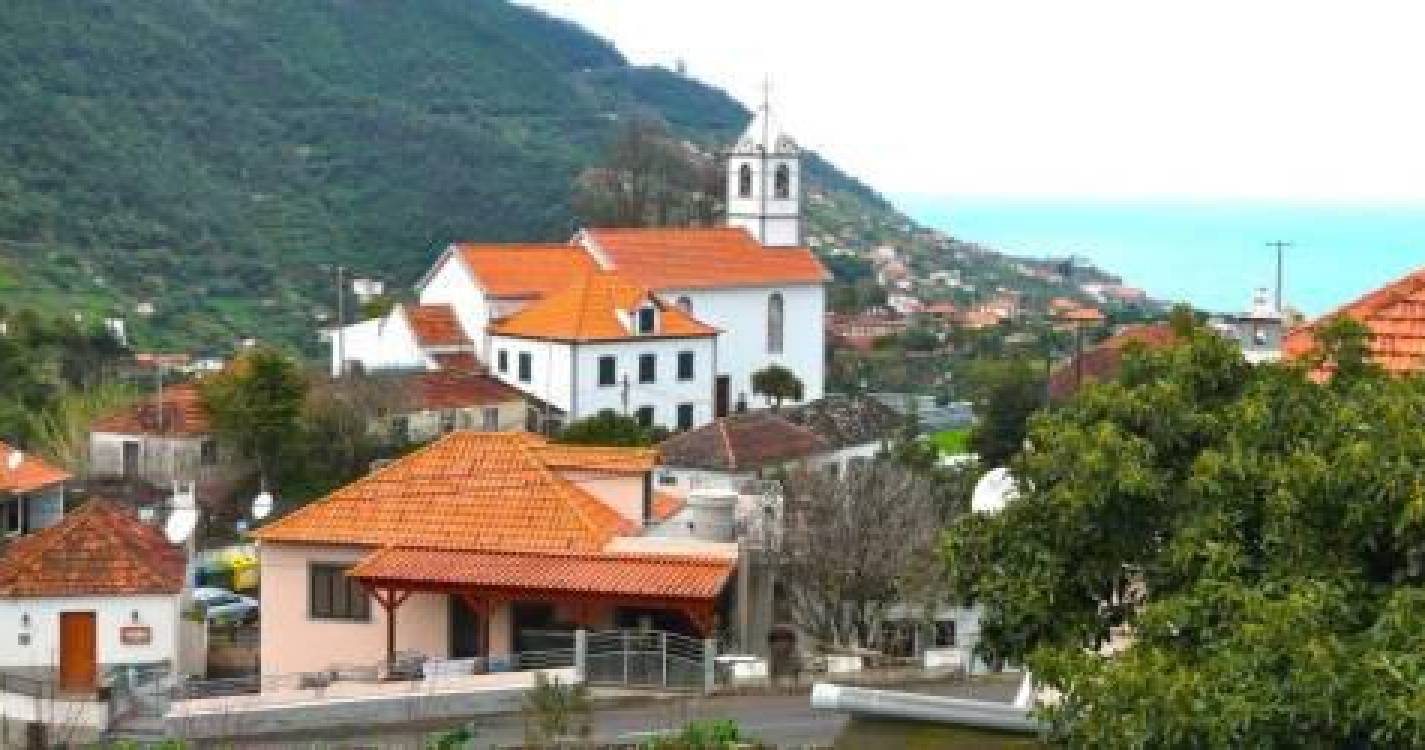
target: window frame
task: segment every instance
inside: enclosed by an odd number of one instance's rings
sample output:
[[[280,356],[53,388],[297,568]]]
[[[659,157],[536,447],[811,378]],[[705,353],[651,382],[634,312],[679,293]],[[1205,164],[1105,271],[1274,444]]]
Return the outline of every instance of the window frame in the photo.
[[[695,423],[696,415],[695,404],[688,402],[677,404],[676,413],[676,421],[677,429],[681,431],[691,429]]]
[[[767,337],[766,346],[768,353],[777,354],[783,353],[785,349],[785,298],[781,292],[774,292],[768,296],[766,314]]]
[[[519,351],[517,358],[517,372],[516,376],[519,382],[524,383],[532,383],[532,353],[525,351]]]
[[[599,387],[613,387],[617,386],[617,355],[599,355],[596,361],[596,373],[597,383]],[[608,365],[607,380],[605,378],[605,365]]]
[[[482,407],[481,418],[481,430],[488,432],[499,431],[499,407],[491,406]]]
[[[779,164],[774,168],[773,191],[774,200],[791,200],[791,171],[790,166],[784,162]]]
[[[755,181],[753,177],[751,164],[744,162],[738,168],[737,178],[738,182],[737,187],[737,197],[743,199],[749,199],[753,197],[753,187]]]
[[[658,323],[657,316],[657,308],[650,304],[646,304],[638,308],[635,312],[635,329],[638,335],[656,335]]]
[[[199,445],[199,466],[206,468],[216,467],[219,463],[220,459],[219,449],[217,440],[210,438],[204,438]]]
[[[354,567],[354,563],[344,563],[321,561],[309,561],[307,573],[307,612],[309,620],[327,622],[368,623],[372,621],[371,595],[346,573]],[[327,612],[319,611],[318,602],[318,573],[334,577],[324,583],[330,588]],[[337,589],[333,581],[344,583],[345,607],[338,608]]]
[[[504,348],[499,348],[496,353],[497,371],[501,373],[508,373],[509,369],[509,354],[508,350]]]
[[[657,384],[657,353],[641,353],[638,358],[637,376],[639,385]]]
[[[640,426],[646,429],[650,429],[656,426],[656,408],[652,405],[643,405],[636,409],[634,415]]]
[[[677,354],[676,376],[678,381],[683,382],[687,382],[696,380],[696,351],[690,350],[680,350]]]

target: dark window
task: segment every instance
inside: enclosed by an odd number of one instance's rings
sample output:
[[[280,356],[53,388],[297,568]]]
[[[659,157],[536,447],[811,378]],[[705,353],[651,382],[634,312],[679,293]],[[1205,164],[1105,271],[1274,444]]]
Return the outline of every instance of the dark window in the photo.
[[[598,382],[600,386],[612,386],[616,385],[616,357],[609,354],[598,358]]]
[[[210,439],[206,439],[200,445],[200,465],[206,467],[216,466],[218,462],[218,450],[217,441]]]
[[[497,350],[497,370],[502,373],[507,373],[509,368],[509,362],[508,351],[504,349]]]
[[[660,473],[658,476],[658,484],[661,486],[677,486],[677,476],[669,473]]]
[[[774,175],[774,198],[782,200],[789,199],[791,190],[790,183],[790,168],[785,164],[781,164],[776,167]]]
[[[680,296],[676,302],[677,306],[683,311],[689,314],[693,314],[693,304],[691,299],[686,296]]]
[[[499,429],[499,409],[496,407],[485,407],[482,412],[482,430],[487,431],[495,431]]]
[[[520,352],[518,355],[518,381],[527,383],[531,381],[532,377],[532,355],[528,352]]]
[[[449,409],[440,411],[440,429],[442,433],[448,433],[454,431],[457,425],[457,411],[452,409]]]
[[[646,335],[655,333],[656,327],[656,309],[650,306],[646,306],[638,309],[637,322],[638,333]]]
[[[315,563],[309,567],[309,607],[310,617],[316,619],[335,619],[363,621],[370,619],[369,599],[364,589],[354,580],[346,577],[351,565]]]
[[[677,364],[677,378],[682,381],[694,380],[695,376],[695,351],[682,351],[678,353]]]
[[[690,403],[678,404],[677,411],[677,429],[682,430],[686,430],[692,428],[694,420],[694,405]]]
[[[640,426],[647,428],[651,428],[654,424],[654,417],[655,411],[653,406],[641,406],[636,411],[636,418]]]
[[[640,383],[652,383],[656,382],[656,355],[652,354],[643,354],[639,356],[638,375]]]
[[[406,416],[397,416],[392,421],[392,438],[398,444],[410,443],[410,429],[409,418]]]
[[[784,344],[784,299],[780,293],[773,293],[768,299],[767,322],[767,348],[769,353],[782,353]]]
[[[738,196],[741,198],[752,198],[753,179],[752,169],[749,164],[743,163],[738,170]]]

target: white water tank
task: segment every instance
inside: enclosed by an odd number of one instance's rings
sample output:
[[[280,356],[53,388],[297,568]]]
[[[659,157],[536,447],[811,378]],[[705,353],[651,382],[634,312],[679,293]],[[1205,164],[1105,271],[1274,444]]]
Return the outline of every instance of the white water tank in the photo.
[[[703,488],[694,490],[688,496],[690,535],[694,538],[705,541],[722,542],[732,542],[736,540],[735,527],[735,512],[739,495],[734,490],[717,488]]]

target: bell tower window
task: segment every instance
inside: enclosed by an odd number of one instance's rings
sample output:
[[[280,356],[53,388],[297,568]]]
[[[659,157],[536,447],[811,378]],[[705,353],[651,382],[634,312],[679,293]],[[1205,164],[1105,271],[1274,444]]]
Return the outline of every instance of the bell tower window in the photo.
[[[774,293],[768,298],[767,321],[767,349],[769,353],[782,353],[784,345],[784,299],[780,293]]]
[[[749,164],[743,163],[738,170],[738,198],[752,198],[753,178],[752,169]]]
[[[791,190],[791,180],[790,169],[787,164],[783,163],[776,167],[774,175],[774,197],[779,200],[786,200],[790,198]]]

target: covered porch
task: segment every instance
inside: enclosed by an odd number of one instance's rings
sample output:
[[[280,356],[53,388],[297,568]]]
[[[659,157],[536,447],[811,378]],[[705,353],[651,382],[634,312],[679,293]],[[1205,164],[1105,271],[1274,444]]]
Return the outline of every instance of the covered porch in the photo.
[[[393,666],[397,663],[401,607],[415,594],[447,595],[450,601],[449,649],[444,659],[478,659],[491,671],[522,668],[517,656],[573,648],[574,631],[622,628],[666,631],[698,639],[711,638],[720,621],[721,596],[736,565],[735,559],[622,553],[552,553],[395,548],[380,549],[359,562],[347,575],[361,584],[385,612],[385,663]]]

